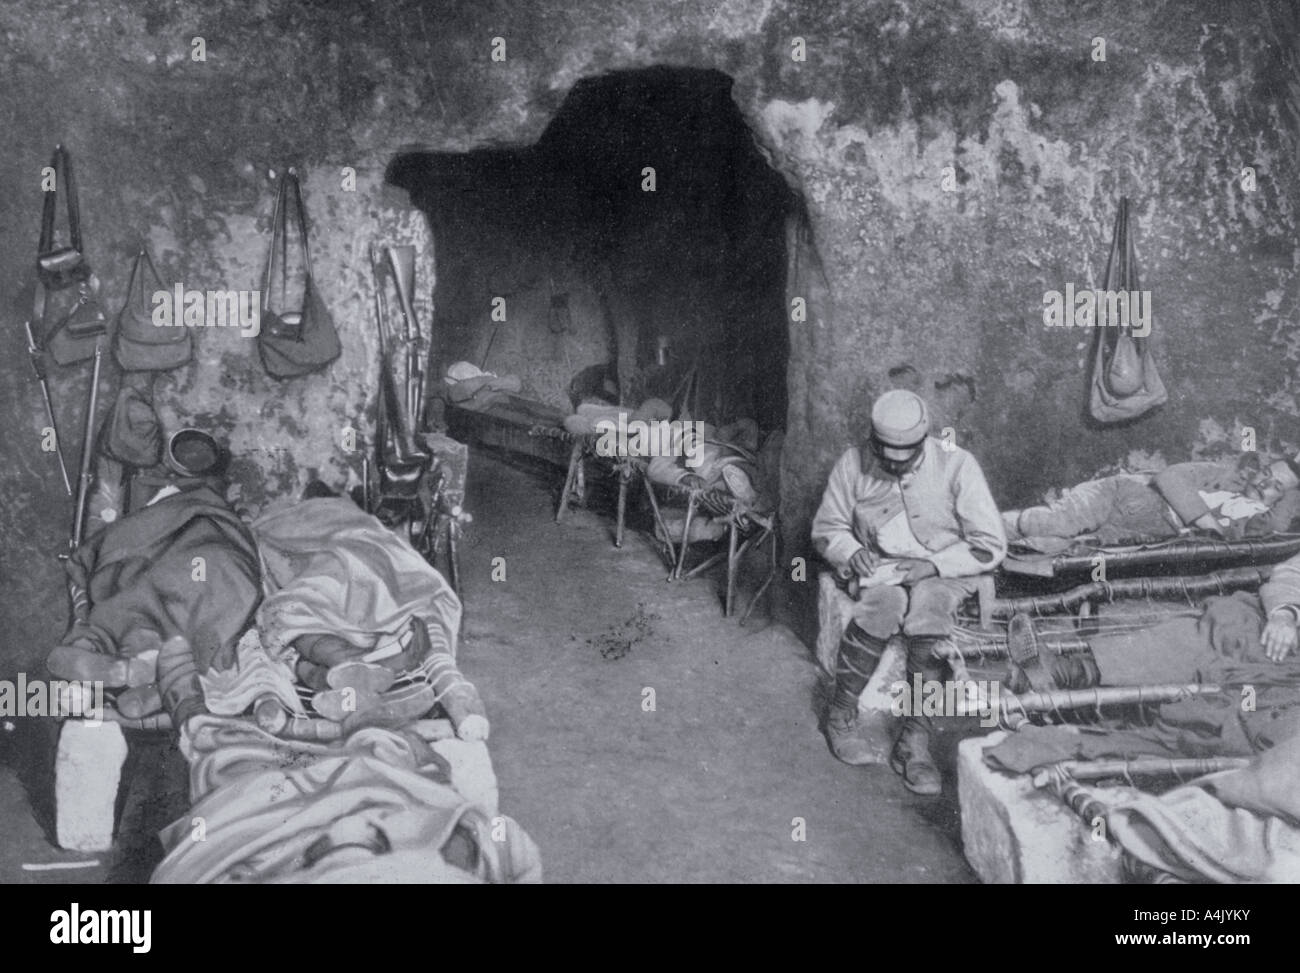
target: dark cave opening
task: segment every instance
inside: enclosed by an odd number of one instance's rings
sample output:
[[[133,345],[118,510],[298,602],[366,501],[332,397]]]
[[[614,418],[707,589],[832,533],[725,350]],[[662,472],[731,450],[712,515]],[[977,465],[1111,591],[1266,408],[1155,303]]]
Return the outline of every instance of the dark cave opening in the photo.
[[[386,180],[406,191],[430,222],[437,248],[433,366],[441,371],[460,359],[494,372],[520,374],[526,394],[564,408],[594,396],[632,406],[651,396],[684,406],[692,417],[720,424],[749,416],[765,431],[785,428],[787,401],[786,221],[796,212],[797,195],[768,163],[731,96],[732,78],[718,71],[659,67],[587,78],[576,83],[536,144],[523,148],[475,150],[464,154],[405,151],[390,163]]]

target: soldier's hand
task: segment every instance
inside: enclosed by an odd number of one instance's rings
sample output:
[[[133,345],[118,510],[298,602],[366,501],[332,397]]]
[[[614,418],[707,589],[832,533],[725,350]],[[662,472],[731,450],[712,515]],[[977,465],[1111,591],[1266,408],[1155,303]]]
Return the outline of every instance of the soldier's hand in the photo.
[[[1261,643],[1269,660],[1279,662],[1296,650],[1300,637],[1297,633],[1297,628],[1286,613],[1280,613],[1270,618],[1261,635]]]
[[[868,548],[863,547],[850,558],[849,567],[859,576],[868,576],[874,572],[878,559]]]

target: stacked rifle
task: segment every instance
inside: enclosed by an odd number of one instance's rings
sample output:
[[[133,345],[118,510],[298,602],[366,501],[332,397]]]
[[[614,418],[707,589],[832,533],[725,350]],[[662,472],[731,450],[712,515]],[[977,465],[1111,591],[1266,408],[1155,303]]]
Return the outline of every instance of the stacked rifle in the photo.
[[[419,325],[414,306],[416,252],[414,246],[392,246],[381,249],[370,246],[379,351],[379,397],[372,457],[363,458],[361,505],[392,529],[406,529],[413,545],[433,565],[445,539],[449,580],[459,595],[455,540],[460,521],[443,496],[445,473],[419,435],[426,425],[426,408],[429,395],[427,360],[429,349]],[[396,295],[401,327],[394,327],[388,303],[389,284]]]
[[[37,273],[32,315],[24,324],[25,339],[30,361],[39,384],[64,487],[70,498],[74,492],[58,429],[47,372],[47,355],[59,366],[94,359],[88,393],[69,546],[74,552],[82,542],[91,483],[95,424],[104,345],[108,333],[107,320],[97,298],[98,284],[87,261],[81,235],[78,205],[69,152],[61,145],[56,145],[49,169],[53,181],[44,188],[41,235],[38,246]],[[68,237],[66,244],[55,229],[59,200],[63,199],[67,213]]]

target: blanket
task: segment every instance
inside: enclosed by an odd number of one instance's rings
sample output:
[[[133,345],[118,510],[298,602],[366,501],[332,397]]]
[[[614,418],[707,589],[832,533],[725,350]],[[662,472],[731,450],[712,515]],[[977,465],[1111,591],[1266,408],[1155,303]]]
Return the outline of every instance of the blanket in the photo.
[[[105,527],[82,545],[71,558],[66,568],[73,583],[89,594],[89,616],[75,625],[67,640],[92,644],[96,651],[114,655],[135,655],[158,647],[172,636],[183,636],[190,642],[198,669],[225,668],[235,661],[235,646],[251,620],[261,593],[259,565],[253,539],[245,525],[217,492],[208,486],[200,485],[176,493]]]
[[[1300,733],[1255,758],[1245,768],[1212,774],[1158,797],[1141,793],[1109,807],[1106,818],[1112,838],[1141,866],[1186,882],[1240,883],[1245,882],[1300,883]]]
[[[258,612],[258,625],[266,650],[277,657],[286,652],[295,638],[307,634],[333,634],[360,648],[371,649],[395,637],[417,615],[428,626],[432,651],[455,655],[462,604],[443,577],[408,542],[345,498],[316,498],[302,502],[259,519],[252,525],[261,561],[265,597]]]
[[[417,735],[375,728],[357,731],[344,741],[330,745],[281,740],[239,719],[202,715],[186,723],[179,744],[191,766],[191,810],[160,834],[167,853],[151,878],[152,883],[506,883],[542,881],[537,845],[515,822],[465,798],[450,786],[448,767]]]

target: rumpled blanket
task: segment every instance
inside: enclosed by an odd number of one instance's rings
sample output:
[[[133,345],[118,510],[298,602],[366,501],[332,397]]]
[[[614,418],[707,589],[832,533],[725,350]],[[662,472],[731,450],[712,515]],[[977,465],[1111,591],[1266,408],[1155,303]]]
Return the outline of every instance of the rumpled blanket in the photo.
[[[533,840],[509,817],[493,817],[449,787],[447,765],[414,735],[374,728],[358,731],[337,745],[284,741],[243,720],[203,715],[187,722],[179,743],[191,766],[191,810],[160,834],[167,854],[152,876],[152,883],[376,883],[541,882],[540,858]]]
[[[1243,883],[1247,882],[1300,883],[1300,733],[1255,758],[1244,768],[1212,774],[1158,797],[1139,794],[1111,806],[1105,816],[1112,838],[1139,864],[1187,882]]]
[[[1250,883],[1294,883],[1300,880],[1300,829],[1276,817],[1264,817],[1247,810],[1227,806],[1199,785],[1188,785],[1159,797],[1140,793],[1109,809],[1106,819],[1111,836],[1133,860],[1155,872],[1168,874],[1183,882]]]
[[[462,361],[455,363],[448,368],[445,378],[446,397],[463,408],[483,411],[505,393],[517,394],[522,390],[522,383],[518,376],[513,375],[499,376],[494,373],[483,371],[471,363]]]
[[[443,577],[407,541],[345,498],[309,499],[255,521],[253,528],[261,561],[265,596],[256,618],[265,648],[276,658],[283,654],[298,635],[329,633],[367,650],[396,636],[416,615],[428,626],[432,651],[455,655],[462,604]]]
[[[72,581],[88,592],[90,607],[87,624],[76,624],[69,639],[89,639],[98,651],[129,656],[158,647],[162,642],[178,634],[189,640],[198,670],[232,665],[238,639],[248,626],[261,594],[258,560],[253,539],[245,525],[214,489],[195,485],[109,524],[74,552],[66,568]]]
[[[1229,738],[1198,727],[1185,728],[1164,724],[1149,727],[1113,728],[1102,726],[1027,725],[1022,726],[995,745],[985,750],[984,759],[989,766],[1011,773],[1022,774],[1043,766],[1065,761],[1137,758],[1143,756],[1178,757],[1249,756],[1254,752],[1241,734]]]

